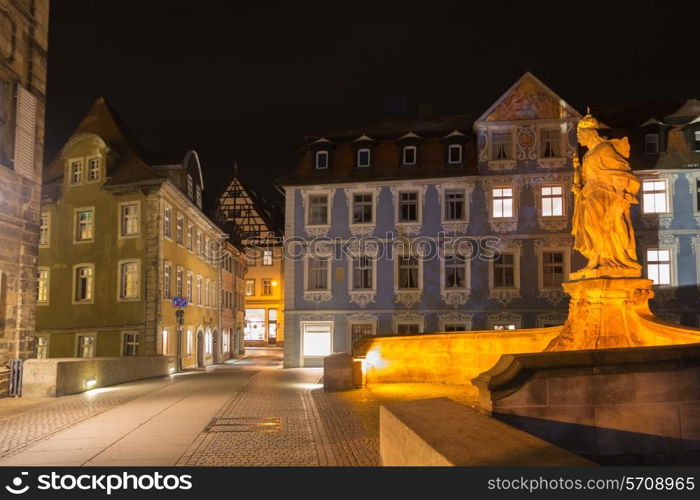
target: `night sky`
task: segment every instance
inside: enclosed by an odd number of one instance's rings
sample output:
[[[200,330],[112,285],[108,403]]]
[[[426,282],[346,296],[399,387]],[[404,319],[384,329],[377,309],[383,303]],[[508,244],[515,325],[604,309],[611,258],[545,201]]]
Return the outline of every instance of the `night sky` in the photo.
[[[697,38],[697,2],[640,1],[630,2],[524,2],[486,1],[483,8],[470,1],[394,2],[335,2],[327,1],[247,2],[224,0],[53,0],[51,4],[47,128],[47,162],[55,155],[94,100],[104,95],[146,149],[161,152],[197,149],[203,161],[206,191],[220,191],[237,160],[243,176],[257,187],[268,191],[276,178],[293,167],[305,136],[333,129],[361,126],[402,110],[413,116],[419,103],[433,102],[436,114],[481,114],[524,72],[529,70],[581,112],[587,104],[610,104],[649,100],[677,100],[700,96],[700,43]]]

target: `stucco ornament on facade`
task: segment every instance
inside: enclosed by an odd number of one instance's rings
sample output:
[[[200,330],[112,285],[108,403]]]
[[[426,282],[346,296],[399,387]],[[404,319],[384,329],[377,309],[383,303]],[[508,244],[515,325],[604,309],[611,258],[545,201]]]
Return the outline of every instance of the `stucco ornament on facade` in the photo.
[[[452,306],[456,308],[465,305],[471,297],[471,290],[446,290],[442,289],[441,294],[442,300],[448,305]]]
[[[467,331],[471,330],[472,320],[472,314],[452,312],[450,313],[444,313],[438,315],[439,330],[444,332],[446,324],[459,324],[464,325]]]
[[[395,295],[394,302],[398,304],[402,305],[407,308],[410,308],[414,305],[420,302],[422,293],[421,291],[395,291]]]
[[[517,136],[516,140],[517,150],[517,157],[518,161],[536,160],[538,156],[536,134],[536,126],[533,122],[526,124],[520,124],[517,128]]]
[[[332,298],[332,293],[329,291],[305,291],[303,294],[303,298],[305,301],[314,303],[318,305],[324,302],[329,302]]]
[[[349,299],[350,303],[356,304],[361,308],[365,308],[369,304],[375,302],[376,298],[376,291],[349,291]]]

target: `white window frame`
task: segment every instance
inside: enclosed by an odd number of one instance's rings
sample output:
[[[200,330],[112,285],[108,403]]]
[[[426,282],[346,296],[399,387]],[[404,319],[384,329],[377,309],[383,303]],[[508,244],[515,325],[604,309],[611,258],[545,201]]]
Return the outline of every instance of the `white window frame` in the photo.
[[[272,266],[273,264],[273,250],[263,250],[262,263],[263,266]],[[268,258],[269,255],[269,260]]]
[[[163,236],[167,239],[172,241],[172,216],[173,214],[172,205],[164,201],[163,206]]]
[[[448,165],[458,165],[463,163],[463,149],[464,149],[462,144],[448,144],[447,158],[448,162],[447,160]],[[452,161],[452,151],[459,151],[459,160],[456,161]]]
[[[119,212],[118,223],[118,238],[123,239],[138,238],[141,234],[141,204],[140,200],[128,201],[120,202],[118,208]],[[123,232],[125,219],[124,208],[127,206],[136,206],[136,227],[137,229],[135,233],[130,233],[126,234]]]
[[[37,266],[37,293],[36,306],[45,306],[50,305],[50,293],[51,275],[51,271],[50,267],[46,266]],[[38,274],[45,271],[45,281],[44,285],[45,291],[45,300],[40,300],[41,279]]]
[[[545,252],[559,252],[563,254],[563,261],[562,265],[563,269],[563,282],[567,282],[570,272],[571,252],[571,248],[566,246],[560,246],[552,247],[546,246],[548,247],[537,247],[536,251],[538,266],[538,290],[561,290],[561,285],[545,286],[544,281],[544,263],[543,258]]]
[[[73,213],[73,244],[84,244],[93,243],[95,239],[96,227],[96,221],[95,206],[91,207],[84,207],[74,208]],[[91,235],[91,239],[78,239],[78,230],[79,226],[78,213],[89,212],[92,214],[91,221],[92,228]]]
[[[51,211],[42,211],[40,215],[40,233],[39,248],[49,248],[51,241]],[[45,224],[43,223],[45,220]]]
[[[88,332],[86,333],[78,333],[75,335],[74,348],[74,352],[76,357],[84,359],[89,359],[93,358],[97,356],[97,350],[98,336],[96,332]],[[94,340],[92,344],[92,348],[93,352],[92,356],[87,356],[83,357],[78,355],[80,351],[79,350],[81,346],[80,339],[82,337],[93,337]]]
[[[399,325],[418,325],[418,333],[425,333],[425,319],[424,317],[413,319],[404,319],[394,317],[392,323],[393,333],[399,336]]]
[[[162,294],[164,299],[169,300],[173,297],[172,293],[173,289],[172,287],[173,269],[172,263],[168,260],[164,260],[163,265],[163,292]]]
[[[513,254],[514,274],[514,286],[510,287],[495,287],[494,280],[494,271],[495,259],[489,260],[488,269],[489,267],[489,291],[520,291],[521,287],[521,258],[522,250],[517,245],[501,249],[500,254],[508,253]]]
[[[193,245],[194,234],[195,236],[194,226],[192,222],[188,220],[187,224],[186,241],[186,247],[189,252],[193,252],[194,244]]]
[[[122,331],[121,334],[121,356],[127,356],[126,351],[127,342],[126,341],[126,335],[132,335],[136,337],[136,341],[129,342],[130,345],[136,345],[136,350],[135,354],[129,356],[135,357],[140,355],[140,332],[136,331]]]
[[[313,360],[322,358],[323,356],[307,356],[304,354],[305,326],[329,326],[330,344],[330,348],[329,352],[331,355],[334,351],[334,341],[335,327],[334,321],[300,321],[300,365],[304,366],[305,359],[309,359]]]
[[[563,158],[565,157],[565,152],[564,135],[561,124],[543,124],[537,126],[537,141],[538,157],[539,159],[548,160]],[[559,141],[558,144],[558,155],[554,156],[544,156],[544,142],[542,139],[543,132],[553,132],[558,134]]]
[[[97,183],[101,181],[103,176],[102,159],[100,155],[87,156],[85,162],[85,183]],[[90,179],[91,171],[91,163],[93,160],[97,160],[97,170],[98,174],[96,179]]]
[[[349,206],[348,214],[349,218],[348,221],[349,227],[359,228],[360,227],[372,227],[376,226],[377,212],[377,202],[378,194],[376,190],[358,189],[353,189],[351,190],[347,190],[346,195],[348,197],[348,208]],[[356,195],[370,195],[371,197],[372,220],[369,222],[353,222],[354,209],[355,203],[354,199]]]
[[[440,262],[440,286],[441,292],[462,292],[471,290],[471,260],[463,255],[465,263],[464,287],[446,287],[446,258],[456,255],[461,255],[453,250],[447,251],[446,249],[443,258],[439,258]]]
[[[118,262],[117,269],[118,276],[117,277],[117,300],[120,302],[132,302],[141,300],[142,292],[142,286],[143,282],[142,278],[141,259],[123,259]],[[124,285],[123,280],[124,276],[122,270],[123,266],[127,264],[137,264],[137,288],[138,292],[135,297],[126,297],[123,293],[123,289]]]
[[[68,173],[67,177],[68,185],[73,186],[82,185],[85,181],[86,176],[85,173],[85,163],[84,158],[73,158],[68,160],[67,165]],[[73,180],[73,165],[76,163],[80,165],[80,178],[77,182]]]
[[[203,278],[201,274],[198,274],[196,278],[196,296],[197,305],[198,307],[202,307],[204,303],[203,296],[204,291],[203,284]]]
[[[72,304],[76,305],[89,304],[94,304],[96,289],[96,284],[95,263],[79,263],[72,266],[72,289],[71,296]],[[90,299],[80,300],[77,299],[77,272],[78,268],[82,268],[84,267],[92,269],[91,276],[91,295]]]
[[[273,295],[273,286],[272,284],[274,280],[271,278],[262,278],[261,281],[261,296],[269,297]],[[269,292],[270,293],[266,293],[266,283],[268,284]]]
[[[319,150],[315,152],[314,159],[314,166],[316,170],[327,170],[329,167],[330,154],[328,150]],[[325,156],[325,166],[320,167],[319,159],[321,156]]]
[[[178,246],[184,247],[185,243],[185,219],[183,215],[177,213],[176,217],[175,234],[175,241]]]
[[[356,168],[370,168],[372,164],[372,150],[366,147],[362,147],[357,149],[356,156]],[[360,163],[361,154],[366,152],[368,161],[365,165]]]
[[[423,259],[418,254],[414,255],[418,264],[418,288],[400,288],[399,284],[400,274],[400,263],[401,257],[406,255],[411,256],[411,252],[407,250],[405,251],[395,250],[394,267],[394,289],[395,293],[422,293],[424,281],[423,278]],[[416,253],[416,249],[412,252]]]
[[[642,181],[641,191],[642,205],[642,214],[645,216],[652,216],[662,214],[672,214],[672,202],[670,185],[671,179],[659,177],[654,178],[643,178]],[[647,211],[646,200],[646,192],[644,189],[645,184],[652,182],[663,182],[665,187],[664,191],[665,195],[666,209],[665,211]],[[662,191],[655,190],[649,192],[658,193]]]
[[[417,164],[417,146],[413,145],[407,145],[402,147],[402,165],[407,165],[412,166]],[[413,151],[413,161],[411,162],[407,162],[406,159],[406,154],[408,150]]]
[[[185,342],[185,356],[190,357],[194,355],[194,339],[193,330],[191,327],[187,327],[185,334],[186,335]]]
[[[256,295],[256,279],[252,278],[247,278],[245,281],[245,287],[244,291],[246,297],[252,297]],[[248,293],[251,289],[248,285],[252,285],[252,289],[252,293]]]
[[[517,219],[517,208],[516,187],[513,185],[499,185],[497,186],[491,186],[489,199],[490,203],[489,210],[489,214],[492,220],[497,221],[511,221]],[[504,200],[508,198],[503,196],[495,197],[495,190],[503,190],[506,189],[510,189],[512,193],[511,199],[512,203],[511,208],[511,216],[496,216],[495,211],[495,204],[496,200]]]
[[[329,228],[331,223],[333,191],[329,190],[316,190],[314,191],[309,191],[304,193],[305,200],[304,207],[305,207],[304,216],[305,227],[312,228]],[[320,224],[311,224],[309,221],[309,217],[311,208],[310,201],[311,196],[326,196],[327,200],[326,211],[326,223]]]
[[[367,292],[376,292],[377,288],[377,260],[376,256],[363,253],[359,253],[355,255],[349,255],[348,264],[348,291]],[[372,288],[354,288],[354,282],[355,260],[363,258],[369,259],[372,263],[371,275],[372,283]]]
[[[655,283],[652,285],[656,288],[673,288],[678,286],[677,265],[677,257],[678,247],[675,245],[667,245],[662,244],[658,245],[649,245],[643,247],[644,276],[649,280],[649,269],[648,252],[650,251],[661,250],[669,252],[669,266],[670,284],[659,284]]]
[[[186,296],[189,305],[194,302],[194,275],[192,271],[188,269],[186,272],[185,297]]]
[[[566,189],[566,185],[559,183],[548,183],[537,186],[540,192],[538,212],[541,218],[546,220],[563,219],[567,218]],[[544,210],[545,199],[553,199],[557,197],[561,198],[562,215],[545,215]],[[561,189],[561,195],[546,195],[542,192],[546,188],[554,188],[557,187]]]
[[[398,226],[422,226],[423,208],[423,190],[420,188],[415,189],[409,188],[397,188],[395,191],[395,198],[394,202],[395,210],[395,224]],[[400,218],[401,196],[402,193],[417,193],[417,220],[413,221],[401,221]]]
[[[333,262],[331,254],[319,254],[313,255],[306,255],[303,260],[304,274],[303,284],[305,292],[320,293],[328,293],[332,292],[332,274]],[[309,265],[311,259],[325,259],[328,263],[326,273],[327,287],[324,289],[309,289]]]
[[[469,203],[469,194],[467,189],[462,187],[446,186],[441,186],[442,193],[441,220],[442,223],[453,223],[466,222],[468,219],[469,211],[468,207]],[[456,219],[448,219],[446,214],[447,210],[448,202],[447,198],[448,192],[455,192],[457,191],[461,191],[463,196],[463,203],[462,218]]]
[[[495,127],[491,126],[488,131],[488,154],[489,164],[515,164],[516,160],[516,127],[512,126],[502,127]],[[496,159],[493,154],[494,150],[494,144],[493,137],[494,133],[500,134],[505,133],[510,133],[511,138],[509,151],[511,156],[507,158]]]
[[[175,269],[175,284],[174,297],[184,297],[184,292],[185,280],[184,269],[182,266],[177,265]]]

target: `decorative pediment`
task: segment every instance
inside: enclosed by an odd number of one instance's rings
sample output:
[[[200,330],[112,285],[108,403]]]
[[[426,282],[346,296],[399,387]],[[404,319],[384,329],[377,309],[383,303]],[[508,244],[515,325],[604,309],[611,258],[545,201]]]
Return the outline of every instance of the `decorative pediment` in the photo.
[[[580,118],[579,113],[575,110],[536,77],[527,71],[510,89],[508,89],[476,122],[513,121],[523,120]]]

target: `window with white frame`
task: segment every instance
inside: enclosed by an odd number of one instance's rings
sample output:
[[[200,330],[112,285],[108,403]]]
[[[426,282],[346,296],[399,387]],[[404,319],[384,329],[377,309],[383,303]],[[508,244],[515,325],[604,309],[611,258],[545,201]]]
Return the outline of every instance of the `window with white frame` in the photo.
[[[644,180],[642,185],[643,201],[643,213],[647,214],[660,213],[665,213],[669,212],[667,181],[664,179],[655,179],[653,180]]]
[[[210,306],[210,278],[206,277],[204,285],[205,286],[204,291],[205,306],[208,307]]]
[[[176,242],[180,245],[184,245],[184,219],[182,216],[178,215],[176,219]]]
[[[49,336],[36,336],[36,359],[44,359],[48,358],[49,350]]]
[[[203,295],[202,297],[203,291],[202,277],[201,275],[197,275],[196,286],[197,298],[197,302],[198,306],[202,306],[203,304]]]
[[[493,329],[496,330],[514,330],[516,329],[516,325],[511,323],[497,323],[493,324]]]
[[[193,225],[192,223],[188,222],[187,227],[187,231],[186,246],[189,251],[193,251],[193,234],[194,230]]]
[[[192,271],[188,270],[187,272],[186,291],[186,295],[188,303],[193,303],[194,294],[193,296],[194,283],[193,285],[194,277]]]
[[[513,208],[514,204],[513,189],[512,187],[498,187],[492,189],[492,207],[493,209],[492,218],[513,218]]]
[[[164,236],[168,238],[172,238],[172,207],[168,204],[164,204],[163,214],[164,232]]]
[[[371,163],[371,150],[367,148],[361,148],[357,150],[356,161],[357,167],[363,168],[365,167],[369,167]]]
[[[212,354],[213,352],[213,336],[211,331],[207,331],[205,335],[205,353],[208,354]]]
[[[166,300],[172,297],[172,289],[171,285],[172,275],[171,277],[172,271],[172,264],[168,261],[164,261],[163,282],[163,295]]]
[[[315,169],[328,169],[329,160],[329,152],[324,150],[315,152]]]
[[[655,285],[672,285],[671,252],[669,249],[646,249],[647,273],[647,278],[653,281]]]
[[[353,346],[357,342],[364,337],[374,335],[376,334],[376,322],[350,322],[351,341]]]
[[[421,324],[417,322],[398,322],[397,325],[397,333],[400,335],[410,335],[419,334],[421,329]]]
[[[272,280],[270,279],[263,279],[262,282],[262,295],[265,296],[271,296],[272,294]]]
[[[82,160],[72,160],[70,163],[70,184],[78,184],[82,182],[83,172],[83,164]]]
[[[49,268],[43,267],[38,267],[37,290],[37,303],[48,303],[49,297],[49,287],[50,273]]]
[[[195,201],[197,206],[201,209],[202,207],[202,190],[201,188],[198,184],[196,187],[196,192]]]
[[[466,286],[467,268],[468,262],[462,255],[456,254],[449,254],[444,256],[444,285],[445,289],[464,289]]]
[[[138,235],[140,230],[139,203],[121,204],[120,227],[120,232],[121,236],[131,236]]]
[[[493,131],[491,134],[491,139],[492,143],[491,148],[492,153],[490,158],[493,160],[509,160],[514,158],[512,151],[512,132],[508,131]]]
[[[700,131],[695,131],[694,134],[694,140],[693,147],[694,151],[700,151]]]
[[[544,288],[554,288],[559,289],[561,284],[564,282],[565,272],[565,259],[564,252],[558,251],[543,251],[541,254],[542,284]]]
[[[373,221],[373,195],[370,193],[356,193],[352,195],[352,224],[371,224]]]
[[[196,253],[197,257],[202,255],[203,247],[202,249],[203,237],[202,239],[203,233],[199,230],[197,229],[195,233],[196,245]]]
[[[327,194],[313,194],[308,196],[308,225],[327,225],[329,221],[328,211],[329,207],[329,198]]]
[[[194,351],[193,346],[194,342],[192,329],[188,328],[186,332],[186,355],[188,356],[192,356]]]
[[[74,297],[74,302],[92,302],[93,298],[94,282],[94,267],[91,263],[90,265],[77,265],[74,272],[75,276]]]
[[[95,357],[95,350],[96,344],[94,335],[79,335],[77,338],[77,349],[76,356],[80,358],[90,358]]]
[[[193,179],[191,175],[192,174],[187,174],[187,193],[189,198],[192,199],[194,194],[193,189]]]
[[[459,144],[452,144],[448,146],[448,164],[462,164],[462,158],[463,146]]]
[[[656,133],[649,133],[644,136],[644,146],[645,154],[651,155],[659,153],[659,135]]]
[[[549,129],[544,129],[540,130],[540,156],[543,158],[554,158],[562,156],[561,148],[562,144],[562,135],[560,129],[554,128]]]
[[[217,283],[216,279],[211,281],[210,294],[210,303],[211,307],[216,307],[217,305]]]
[[[80,209],[75,212],[75,239],[77,242],[86,241],[92,241],[94,237],[94,209]]]
[[[169,344],[170,342],[169,337],[169,333],[168,329],[163,329],[161,333],[162,353],[164,355],[170,354],[170,349]]]
[[[273,254],[272,250],[263,250],[263,254],[262,265],[265,266],[271,266],[273,263]]]
[[[139,335],[136,333],[126,332],[128,333],[123,333],[123,339],[122,356],[137,356],[139,349]]]
[[[516,287],[515,264],[515,254],[503,252],[493,262],[493,288],[512,288]]]
[[[229,331],[228,329],[224,329],[222,335],[222,352],[224,353],[228,353],[229,351]]]
[[[101,163],[99,157],[89,158],[87,163],[88,167],[87,170],[87,174],[88,182],[97,182],[100,178],[100,171]]]
[[[138,299],[140,295],[140,263],[137,261],[129,261],[120,263],[120,299]]]
[[[553,186],[541,186],[541,212],[543,217],[560,217],[564,215],[563,207],[564,203],[563,192],[563,188],[560,184]]]
[[[39,245],[45,247],[49,246],[50,242],[50,212],[42,212],[40,219],[40,234]]]
[[[412,145],[404,146],[402,150],[402,165],[415,165],[417,160],[417,147]]]
[[[411,254],[406,255],[399,255],[397,260],[398,270],[398,290],[414,290],[419,289],[420,284],[419,279],[419,271],[420,265],[417,257]]]
[[[465,194],[464,190],[458,189],[447,189],[444,193],[445,200],[444,215],[444,221],[453,221],[464,220],[465,216]]]
[[[307,263],[308,267],[307,284],[307,290],[322,291],[330,290],[329,276],[330,258],[328,257],[308,257]]]
[[[416,191],[402,191],[398,193],[399,200],[398,213],[398,222],[419,222],[419,193]]]
[[[358,256],[352,258],[352,290],[370,290],[374,289],[374,258],[367,256]]]
[[[254,296],[255,294],[255,279],[247,279],[245,282],[245,295],[248,296]]]
[[[183,295],[183,289],[184,271],[182,267],[178,266],[176,270],[176,288],[175,292],[177,297],[182,297]]]

